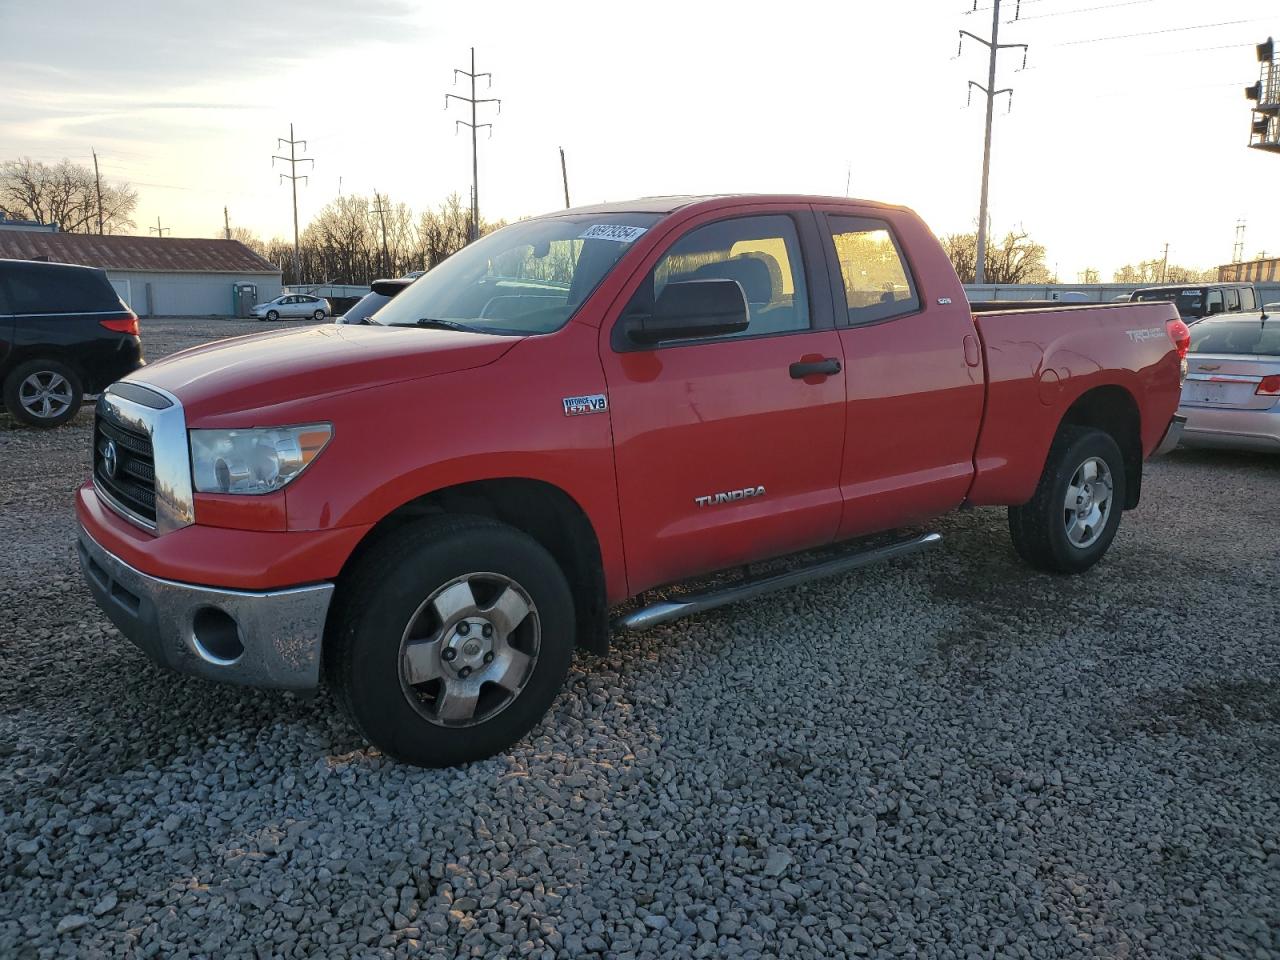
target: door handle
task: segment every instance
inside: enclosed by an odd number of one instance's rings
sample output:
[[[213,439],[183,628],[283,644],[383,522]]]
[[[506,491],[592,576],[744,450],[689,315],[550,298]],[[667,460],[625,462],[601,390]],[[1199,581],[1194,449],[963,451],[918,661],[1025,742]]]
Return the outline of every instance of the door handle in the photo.
[[[791,379],[802,379],[812,376],[832,376],[840,373],[842,369],[840,361],[835,358],[825,358],[814,361],[800,361],[791,363],[789,369]]]

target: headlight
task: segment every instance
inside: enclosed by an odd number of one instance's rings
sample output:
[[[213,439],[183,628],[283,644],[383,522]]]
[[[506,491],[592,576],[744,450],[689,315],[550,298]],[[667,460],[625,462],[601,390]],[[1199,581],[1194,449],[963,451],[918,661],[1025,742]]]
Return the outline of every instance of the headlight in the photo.
[[[332,425],[323,423],[299,426],[263,429],[223,430],[190,430],[193,486],[197,492],[231,494],[265,494],[279,490],[296,478],[320,453],[332,437]]]

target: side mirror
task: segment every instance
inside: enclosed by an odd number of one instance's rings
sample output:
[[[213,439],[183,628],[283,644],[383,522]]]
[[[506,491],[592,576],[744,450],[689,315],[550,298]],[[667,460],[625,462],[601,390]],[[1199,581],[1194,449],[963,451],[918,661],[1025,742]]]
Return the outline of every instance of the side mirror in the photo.
[[[695,339],[742,332],[749,327],[749,315],[745,294],[737,281],[728,279],[670,281],[664,288],[651,315],[634,315],[629,318],[627,333],[632,342],[650,344],[668,340]]]

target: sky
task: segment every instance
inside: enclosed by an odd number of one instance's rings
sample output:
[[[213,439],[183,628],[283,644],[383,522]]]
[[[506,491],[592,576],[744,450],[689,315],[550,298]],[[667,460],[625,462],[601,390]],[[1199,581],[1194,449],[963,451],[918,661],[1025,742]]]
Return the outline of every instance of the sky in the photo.
[[[458,103],[445,110],[445,94],[470,92],[452,76],[476,47],[477,69],[494,75],[479,93],[503,102],[481,108],[479,192],[483,217],[514,219],[563,206],[558,147],[565,149],[574,204],[674,193],[792,192],[863,197],[913,206],[939,235],[975,229],[979,196],[984,110],[980,92],[966,105],[968,80],[986,83],[986,49],[966,39],[957,58],[959,30],[989,36],[993,0],[934,0],[602,3],[428,2],[421,0],[115,0],[0,0],[0,157],[90,163],[96,148],[104,176],[137,187],[137,233],[160,221],[174,236],[219,237],[226,205],[231,223],[267,236],[292,237],[290,189],[273,157],[291,125],[312,159],[297,192],[301,224],[339,194],[380,192],[420,210],[471,187],[470,141]],[[1088,266],[1103,272],[1169,252],[1169,262],[1201,268],[1230,261],[1239,220],[1245,220],[1245,256],[1280,255],[1280,156],[1246,148],[1250,115],[1243,88],[1259,76],[1253,45],[1280,33],[1280,3],[1272,0],[1014,0],[1002,0],[1000,41],[1030,46],[1001,53],[996,86],[1015,91],[996,103],[989,215],[995,234],[1019,227],[1047,247],[1049,268],[1070,283]]]

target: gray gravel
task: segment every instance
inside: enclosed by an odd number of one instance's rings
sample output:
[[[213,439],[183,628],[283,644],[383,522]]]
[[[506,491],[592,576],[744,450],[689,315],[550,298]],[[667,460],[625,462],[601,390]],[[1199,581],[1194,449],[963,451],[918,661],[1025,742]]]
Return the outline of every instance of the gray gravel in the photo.
[[[789,591],[634,637],[620,637],[610,658],[580,657],[548,721],[507,755],[460,770],[428,772],[392,764],[360,745],[327,694],[311,701],[190,680],[154,668],[98,615],[73,563],[69,501],[89,454],[87,411],[66,429],[43,434],[0,423],[0,698],[0,957],[466,956],[611,957],[938,956],[1272,957],[1280,955],[1280,559],[1280,458],[1182,453],[1150,468],[1142,509],[1128,516],[1108,560],[1081,579],[1032,574],[1012,556],[1001,511],[979,510],[944,518],[945,548],[921,558]],[[150,356],[254,324],[143,321]]]

